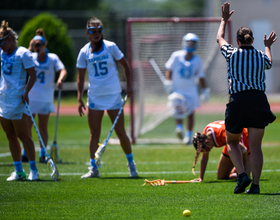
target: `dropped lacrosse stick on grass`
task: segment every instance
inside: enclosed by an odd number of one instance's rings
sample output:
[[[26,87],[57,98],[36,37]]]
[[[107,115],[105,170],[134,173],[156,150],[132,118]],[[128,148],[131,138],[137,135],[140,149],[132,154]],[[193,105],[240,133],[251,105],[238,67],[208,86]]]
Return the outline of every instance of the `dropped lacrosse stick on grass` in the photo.
[[[35,129],[40,141],[43,148],[46,154],[47,163],[48,167],[52,169],[52,173],[51,176],[54,181],[58,181],[59,179],[59,173],[55,163],[54,162],[50,157],[47,151],[44,143],[41,136],[35,121],[31,112],[29,106],[25,100],[25,104],[32,121]]]
[[[97,167],[101,167],[102,166],[101,163],[101,158],[106,149],[107,144],[110,137],[113,131],[118,120],[120,115],[122,112],[124,106],[127,100],[127,94],[122,101],[123,101],[121,108],[119,110],[117,117],[115,119],[113,124],[105,141],[100,145],[95,153],[95,162],[97,166]]]
[[[169,184],[177,184],[192,183],[197,182],[199,181],[189,180],[191,181],[187,181],[181,180],[183,181],[177,181],[175,180],[169,181],[162,179],[163,180],[159,179],[151,181],[150,181],[146,179],[143,181],[145,181],[143,185],[143,186],[147,185],[152,186],[163,186]]]
[[[56,139],[57,137],[57,129],[58,125],[59,111],[60,101],[61,93],[61,89],[59,89],[58,93],[57,108],[56,123],[55,128],[55,132],[54,139],[53,143],[50,148],[50,156],[54,161],[62,163],[62,161],[58,154],[58,147]]]

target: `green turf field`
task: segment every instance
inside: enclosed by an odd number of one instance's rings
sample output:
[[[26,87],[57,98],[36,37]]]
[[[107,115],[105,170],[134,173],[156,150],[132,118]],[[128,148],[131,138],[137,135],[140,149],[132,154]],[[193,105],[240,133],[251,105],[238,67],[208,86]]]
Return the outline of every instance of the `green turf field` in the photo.
[[[40,174],[40,180],[35,182],[22,181],[18,182],[7,182],[6,179],[14,169],[6,138],[0,126],[0,219],[150,219],[236,219],[280,219],[280,140],[279,136],[280,124],[280,114],[276,121],[267,127],[263,143],[264,165],[260,183],[261,189],[261,195],[232,194],[236,184],[235,180],[220,181],[216,180],[216,171],[218,162],[222,149],[212,149],[204,182],[151,187],[153,186],[142,186],[144,179],[189,180],[195,178],[191,172],[193,162],[195,154],[193,147],[179,144],[138,144],[133,146],[134,157],[139,173],[139,178],[133,179],[129,178],[125,156],[119,146],[109,145],[102,159],[103,165],[100,169],[100,179],[80,179],[81,175],[88,171],[89,161],[89,152],[88,147],[89,131],[86,117],[70,116],[63,116],[59,117],[58,138],[59,153],[64,163],[57,165],[62,180],[57,182],[52,181],[47,165],[36,163]],[[103,123],[101,140],[105,139],[112,124],[106,116]],[[55,117],[51,116],[49,126],[49,145],[51,145],[54,133]],[[191,217],[185,217],[181,214],[186,208],[191,211]],[[165,136],[159,127],[153,135]],[[38,147],[38,139],[34,130],[33,135],[37,149]],[[24,168],[29,174],[29,165],[25,163]],[[202,126],[201,121],[197,120],[198,127]],[[197,174],[199,169],[199,161],[196,168]],[[37,150],[36,155],[39,160]]]

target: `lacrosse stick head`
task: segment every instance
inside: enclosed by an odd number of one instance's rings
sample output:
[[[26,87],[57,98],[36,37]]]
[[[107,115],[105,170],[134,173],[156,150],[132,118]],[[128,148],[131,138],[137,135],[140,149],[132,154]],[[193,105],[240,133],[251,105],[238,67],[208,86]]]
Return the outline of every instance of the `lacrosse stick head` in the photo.
[[[53,161],[57,162],[62,163],[62,161],[58,154],[58,147],[55,141],[51,146],[50,149],[50,156],[53,160]]]
[[[54,181],[58,181],[59,179],[59,173],[55,163],[54,162],[51,158],[48,158],[47,163],[49,168],[52,169],[52,173],[51,176]]]
[[[100,145],[95,154],[95,162],[98,168],[100,168],[102,166],[101,161],[101,157],[105,150],[106,146],[107,145],[101,144]]]
[[[161,180],[161,179],[150,181],[146,179],[143,181],[145,181],[143,185],[144,187],[144,185],[157,186],[161,186],[166,185],[165,180]]]
[[[193,107],[189,104],[192,102],[188,102],[185,96],[179,93],[175,92],[174,92],[168,96],[168,101],[167,105],[169,109],[171,115],[176,119],[183,119],[188,116],[193,112]]]

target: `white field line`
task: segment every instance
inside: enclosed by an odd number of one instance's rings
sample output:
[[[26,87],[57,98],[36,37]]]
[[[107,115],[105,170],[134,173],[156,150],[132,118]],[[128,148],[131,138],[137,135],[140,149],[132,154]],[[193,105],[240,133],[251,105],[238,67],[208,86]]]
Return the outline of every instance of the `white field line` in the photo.
[[[158,171],[156,172],[139,172],[139,175],[164,174],[190,174],[193,172],[191,171]],[[102,173],[101,171],[101,175],[128,175],[128,172],[108,172]],[[77,176],[84,175],[84,173],[59,173],[61,177],[62,176]],[[277,170],[262,170],[262,172],[270,173],[273,172],[280,172],[280,169],[275,169]],[[45,176],[50,175],[50,173],[40,173],[39,175]],[[213,171],[206,171],[206,173],[214,173],[218,172],[215,170],[211,170]],[[9,174],[0,174],[0,176],[7,176],[11,174]]]
[[[136,150],[145,150],[164,149],[186,149],[186,145],[170,145],[172,146],[154,145],[152,146],[140,144],[138,145],[133,145],[132,148]],[[84,148],[80,146],[83,145],[87,148],[88,148],[88,142],[80,143],[79,144],[74,141],[71,142],[67,141],[63,141],[59,149],[79,149]],[[280,147],[280,144],[278,143],[263,143],[263,148],[271,148]],[[0,158],[4,157],[11,156],[11,154],[10,152],[6,152],[4,153],[0,153]],[[109,146],[107,147],[111,150],[118,150],[120,149],[114,146]],[[40,149],[39,145],[35,147],[35,151],[39,151]],[[48,145],[47,149],[51,148]]]

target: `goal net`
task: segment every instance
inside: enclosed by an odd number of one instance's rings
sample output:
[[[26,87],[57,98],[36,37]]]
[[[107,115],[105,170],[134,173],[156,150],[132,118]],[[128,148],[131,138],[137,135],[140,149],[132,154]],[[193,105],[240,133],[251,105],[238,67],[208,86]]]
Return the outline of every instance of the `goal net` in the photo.
[[[174,118],[171,117],[167,105],[167,100],[168,94],[165,93],[162,82],[149,61],[149,58],[153,58],[160,70],[165,75],[165,64],[173,52],[182,49],[182,39],[185,34],[190,33],[195,33],[199,38],[198,48],[195,53],[202,58],[206,77],[207,87],[211,89],[210,95],[210,99],[208,103],[201,103],[201,107],[195,111],[195,124],[193,132],[200,131],[211,121],[224,119],[224,112],[228,97],[227,91],[228,87],[227,80],[227,65],[225,60],[222,56],[216,40],[217,31],[220,23],[220,19],[210,18],[127,18],[127,55],[132,71],[133,79],[134,94],[130,101],[131,113],[131,119],[129,133],[133,142],[164,143],[180,143],[180,140],[175,137],[175,125]],[[226,39],[230,42],[230,21],[227,27]],[[185,127],[186,121],[183,122]]]

